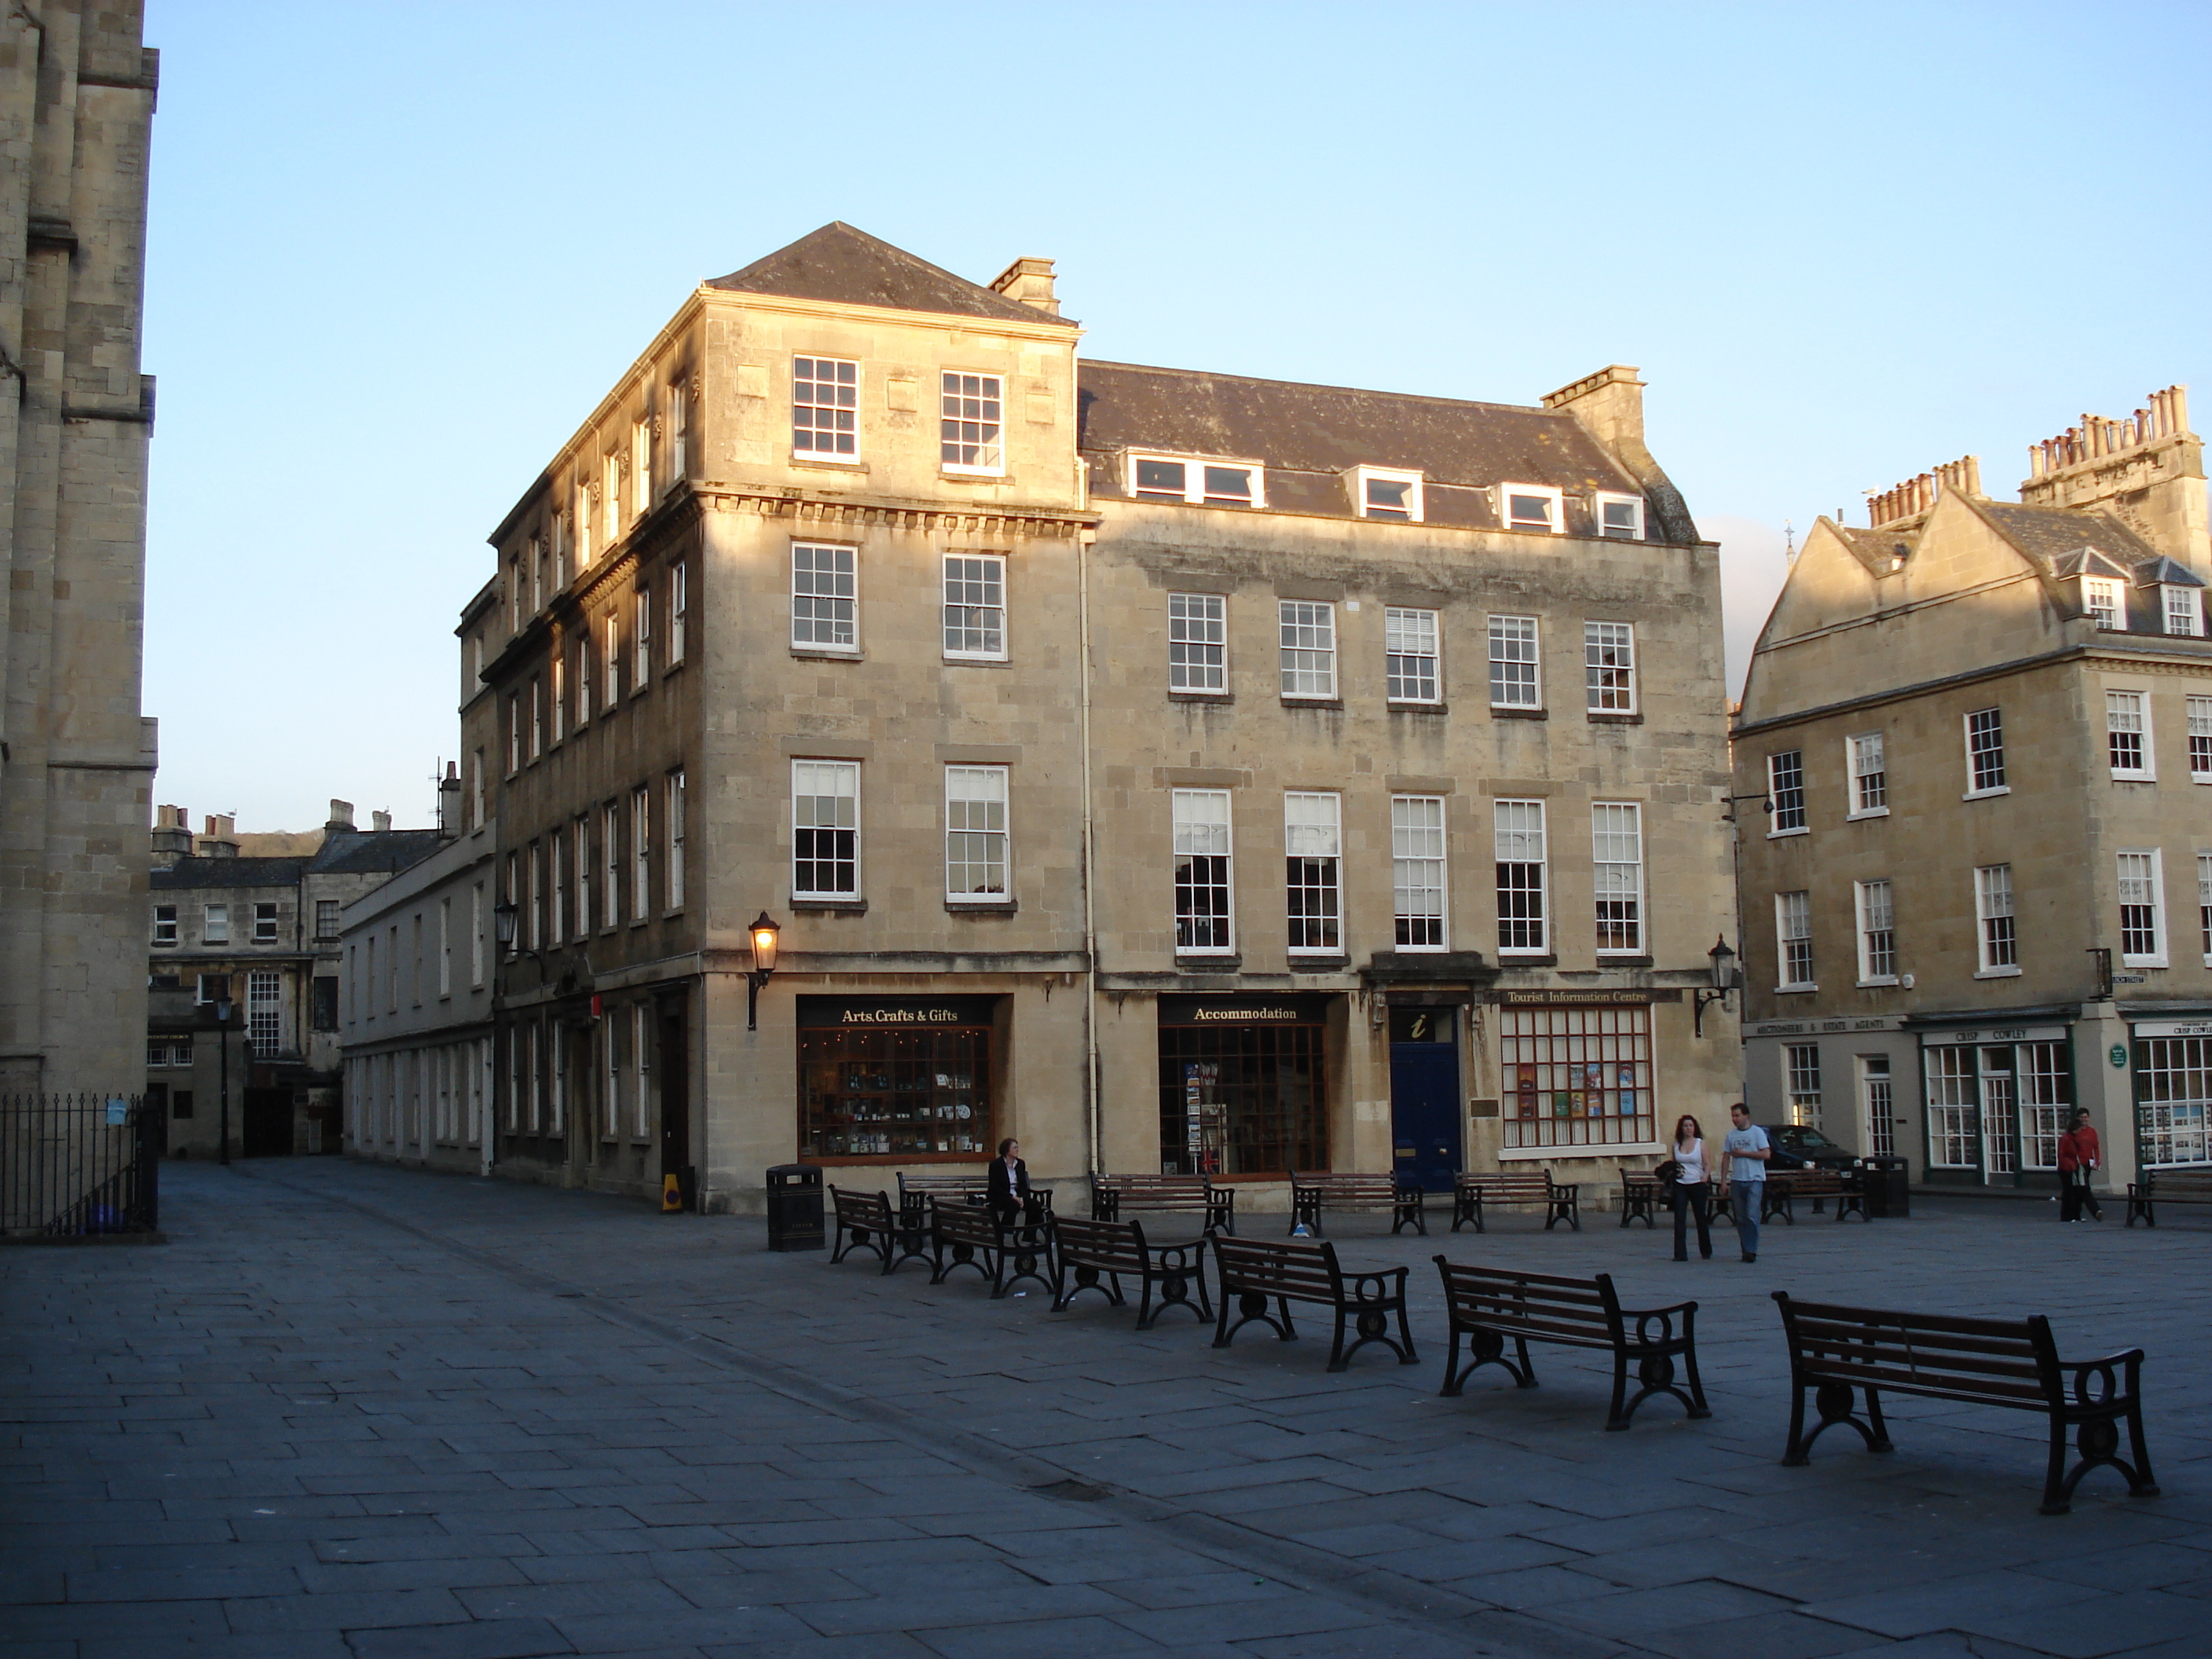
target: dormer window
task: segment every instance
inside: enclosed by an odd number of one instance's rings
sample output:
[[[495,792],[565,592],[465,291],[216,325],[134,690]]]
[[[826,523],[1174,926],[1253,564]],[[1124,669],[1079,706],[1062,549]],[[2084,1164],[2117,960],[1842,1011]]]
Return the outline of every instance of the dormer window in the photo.
[[[2170,635],[2198,636],[2203,633],[2202,606],[2198,590],[2177,585],[2167,584],[2161,586],[2162,607],[2166,633]]]
[[[1424,517],[1422,476],[1419,472],[1363,466],[1354,469],[1352,478],[1355,504],[1361,517],[1402,522],[1419,522]]]
[[[1644,501],[1640,496],[1600,492],[1595,497],[1595,514],[1600,536],[1607,538],[1640,540],[1644,538]]]
[[[1259,463],[1209,462],[1133,454],[1129,458],[1129,493],[1139,499],[1250,507],[1264,507],[1263,468]]]
[[[1552,534],[1564,533],[1563,491],[1556,488],[1516,483],[1500,485],[1501,519],[1507,529]]]
[[[2100,629],[2109,630],[2124,630],[2125,615],[2123,584],[2116,579],[2085,576],[2082,580],[2085,610],[2088,615],[2094,617]]]

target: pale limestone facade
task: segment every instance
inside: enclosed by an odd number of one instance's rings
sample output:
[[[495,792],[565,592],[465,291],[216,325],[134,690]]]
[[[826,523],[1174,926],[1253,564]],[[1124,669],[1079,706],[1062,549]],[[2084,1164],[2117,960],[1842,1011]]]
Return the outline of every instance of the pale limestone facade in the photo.
[[[2211,575],[2202,453],[2178,386],[2125,422],[2093,421],[2034,449],[2019,506],[1988,499],[1970,458],[1876,497],[1872,528],[1846,529],[1824,519],[1807,541],[1758,645],[1735,731],[1747,975],[1747,1092],[1761,1122],[1812,1121],[1845,1146],[1907,1157],[1916,1180],[1951,1186],[2051,1187],[2055,1130],[2071,1105],[2088,1107],[2107,1152],[2105,1182],[2121,1185],[2142,1166],[2205,1164],[2206,1063],[2212,1048],[2212,662],[2203,584]],[[2102,983],[2098,951],[2109,951],[2117,984]]]
[[[142,7],[56,0],[0,17],[0,1090],[136,1094],[143,1085],[147,988],[141,969],[155,723],[140,716],[146,462],[153,416],[153,379],[139,373],[148,157],[158,55],[141,45]]]
[[[1194,1164],[1249,1182],[1248,1205],[1279,1206],[1288,1168],[1363,1169],[1535,1160],[1599,1183],[1656,1154],[1658,1118],[1723,1107],[1736,1081],[1734,1024],[1689,1000],[1731,915],[1717,558],[1644,445],[1635,371],[1609,368],[1534,407],[1468,404],[1080,362],[1045,261],[1021,260],[984,289],[836,225],[695,293],[495,533],[499,573],[462,616],[465,811],[497,824],[497,890],[516,909],[496,995],[495,1169],[648,1195],[675,1175],[687,1203],[753,1208],[765,1167],[805,1156],[844,1185],[978,1164],[1012,1134],[1041,1180]],[[781,961],[747,1029],[748,923],[764,910],[781,924]],[[1509,811],[1515,832],[1518,952],[1501,958],[1498,853]],[[1404,1152],[1413,1091],[1433,1145]],[[1182,468],[1173,501],[1153,487],[1155,462]],[[1283,629],[1305,639],[1291,686]]]

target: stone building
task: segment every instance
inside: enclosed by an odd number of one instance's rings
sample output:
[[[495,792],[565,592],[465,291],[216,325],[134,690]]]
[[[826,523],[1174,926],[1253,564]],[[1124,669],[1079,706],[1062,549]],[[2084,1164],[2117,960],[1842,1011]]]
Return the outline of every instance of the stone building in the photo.
[[[480,821],[344,908],[340,928],[345,984],[353,988],[339,1009],[345,1084],[346,1146],[357,1156],[458,1171],[488,1170],[495,1148],[485,1130],[492,1097],[495,825]]]
[[[1011,1134],[1042,1177],[1197,1167],[1255,1184],[1247,1202],[1279,1206],[1290,1169],[1401,1169],[1447,1185],[1453,1167],[1537,1160],[1594,1182],[1652,1153],[1670,1111],[1712,1112],[1735,1084],[1735,1027],[1690,999],[1731,915],[1717,557],[1644,445],[1636,372],[1610,368],[1528,407],[1482,404],[1081,361],[1048,261],[1021,259],[982,287],[840,224],[696,289],[495,530],[496,576],[463,613],[464,748],[472,815],[498,817],[498,884],[515,939],[499,970],[496,1163],[504,1172],[649,1194],[674,1174],[690,1203],[757,1205],[764,1167],[801,1156],[872,1188],[903,1170],[979,1163]],[[775,971],[750,1005],[749,926],[763,912],[781,928]]]
[[[155,383],[139,372],[148,157],[158,55],[142,46],[142,7],[133,0],[44,0],[0,16],[0,375],[14,386],[0,400],[0,1091],[137,1092],[148,995],[137,963],[144,911],[155,724],[140,714],[146,474]]]
[[[1868,529],[1822,520],[1807,540],[1759,640],[1735,732],[1746,940],[1747,1096],[1765,1121],[1808,1121],[1852,1148],[1903,1155],[1929,1184],[2016,1188],[2055,1185],[2056,1139],[2069,1107],[2087,1106],[2103,1136],[2110,1182],[2124,1183],[2139,1166],[2204,1165],[2212,1087],[2212,653],[2203,599],[2211,562],[2201,447],[2177,386],[2124,420],[2094,418],[2034,448],[2018,504],[1988,498],[1971,457],[1875,497]]]
[[[434,853],[451,838],[443,830],[394,830],[384,811],[365,832],[354,827],[350,803],[332,799],[330,817],[311,853],[256,856],[244,852],[232,817],[209,815],[204,836],[192,836],[184,807],[159,807],[148,897],[150,1003],[140,1086],[165,1116],[173,1155],[213,1158],[220,1150],[226,1078],[233,1157],[337,1152],[341,1123],[339,996],[343,907]],[[227,1000],[233,1010],[228,1039],[216,1024],[216,1010]],[[458,776],[443,799],[458,799]]]

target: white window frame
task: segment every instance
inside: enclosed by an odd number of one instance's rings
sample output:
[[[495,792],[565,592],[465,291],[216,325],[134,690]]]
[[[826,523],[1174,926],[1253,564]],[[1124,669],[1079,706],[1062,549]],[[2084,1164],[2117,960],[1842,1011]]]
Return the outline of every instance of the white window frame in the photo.
[[[2160,608],[2164,632],[2170,636],[2201,637],[2203,632],[2202,605],[2199,590],[2176,584],[2161,584],[2160,588]]]
[[[1393,868],[1393,950],[1401,953],[1442,953],[1450,949],[1450,921],[1448,816],[1445,799],[1440,796],[1393,795],[1390,799]],[[1437,936],[1433,940],[1415,940],[1410,937],[1421,925],[1432,921]]]
[[[1890,810],[1887,800],[1886,732],[1879,731],[1848,735],[1844,739],[1846,775],[1850,781],[1850,805],[1846,822],[1889,816]],[[1880,793],[1881,799],[1870,805],[1868,799],[1869,793]],[[1867,785],[1869,779],[1876,780],[1870,792]]]
[[[1497,486],[1496,507],[1501,528],[1527,533],[1542,533],[1560,537],[1565,533],[1565,491],[1558,487],[1513,483],[1502,483]],[[1540,497],[1548,502],[1548,518],[1545,524],[1516,521],[1511,507],[1516,497]]]
[[[1279,690],[1283,702],[1334,702],[1338,696],[1336,606],[1331,602],[1279,599]],[[1292,689],[1301,678],[1319,685],[1321,689]]]
[[[1541,665],[1541,627],[1538,617],[1502,614],[1490,615],[1486,619],[1488,650],[1490,707],[1494,709],[1540,710],[1544,707]],[[1525,701],[1501,701],[1498,695],[1500,665],[1516,669],[1525,665],[1528,672],[1528,699]],[[1499,656],[1501,644],[1511,647],[1526,647],[1529,654],[1524,659],[1518,656]],[[1500,623],[1510,625],[1502,634]],[[1525,633],[1518,627],[1525,623]]]
[[[2202,950],[2205,965],[2212,966],[2212,853],[2199,853],[2197,856],[2198,907]]]
[[[471,963],[472,988],[481,988],[484,982],[486,954],[485,910],[485,883],[478,882],[473,884],[471,908]]]
[[[672,914],[684,908],[686,874],[687,798],[685,769],[680,768],[667,774],[664,784],[664,812],[666,847],[664,875],[664,914]]]
[[[544,751],[544,699],[543,683],[540,677],[533,674],[529,684],[529,739],[527,759],[533,763],[542,757]]]
[[[621,539],[623,525],[620,508],[622,461],[619,451],[611,451],[603,455],[599,502],[602,512],[602,533],[605,544],[610,550]]]
[[[549,653],[549,667],[550,678],[550,743],[556,747],[565,738],[566,670],[567,653],[564,647]]]
[[[229,907],[227,902],[222,903],[204,903],[201,934],[201,943],[205,945],[227,945],[230,943],[229,930]]]
[[[1640,541],[1646,539],[1645,529],[1646,503],[1643,495],[1601,491],[1595,493],[1593,499],[1594,527],[1599,538]],[[1632,527],[1626,535],[1616,535],[1607,523],[1607,508],[1626,507],[1632,514]]]
[[[1126,494],[1135,499],[1163,502],[1179,499],[1186,504],[1241,507],[1259,510],[1267,507],[1265,461],[1231,457],[1174,453],[1170,451],[1128,451],[1125,473]],[[1159,463],[1178,465],[1184,469],[1183,491],[1179,497],[1157,488],[1139,491],[1138,481],[1141,464]],[[1210,494],[1206,474],[1208,468],[1248,472],[1251,495],[1249,502],[1231,495]]]
[[[791,603],[791,649],[811,654],[858,656],[862,649],[859,632],[859,547],[851,544],[795,540],[790,544],[788,592]],[[808,554],[806,576],[813,583],[826,575],[832,585],[827,592],[811,585],[802,592],[800,554]],[[824,602],[833,607],[826,616],[807,617],[802,625],[800,609],[802,600],[810,607]],[[830,630],[830,639],[802,638],[802,629]],[[815,556],[826,552],[836,556],[825,572]],[[850,592],[837,591],[848,582]],[[835,606],[847,607],[841,614]]]
[[[1765,796],[1772,809],[1766,839],[1775,839],[1809,834],[1804,777],[1803,752],[1800,748],[1789,750],[1770,752],[1766,757],[1767,787]],[[1781,781],[1782,769],[1778,763],[1787,759],[1795,763],[1796,782],[1787,788]],[[1784,798],[1790,790],[1795,790],[1795,822],[1784,823]]]
[[[593,647],[588,621],[576,638],[575,710],[574,725],[579,731],[589,724],[592,711],[592,665]]]
[[[634,524],[651,509],[653,498],[652,485],[652,416],[647,413],[633,422],[630,468],[630,522]]]
[[[670,565],[670,627],[666,667],[672,669],[684,661],[687,647],[688,600],[688,561],[678,560]]]
[[[1353,468],[1350,475],[1352,507],[1355,516],[1385,522],[1425,522],[1424,474],[1417,471],[1362,465]],[[1372,482],[1407,484],[1404,512],[1389,507],[1377,513],[1368,492]]]
[[[622,809],[618,801],[610,800],[600,806],[601,842],[600,855],[604,872],[601,932],[611,931],[621,924],[623,861],[621,853]]]
[[[939,470],[947,475],[1000,477],[1006,472],[1006,405],[1005,377],[998,373],[942,368],[939,378]],[[957,462],[945,458],[947,451],[973,449],[981,457],[975,462]],[[997,419],[984,419],[983,409],[996,405]],[[972,401],[978,411],[971,420],[966,409]],[[977,434],[971,444],[966,434],[971,427]],[[966,383],[977,383],[971,392]]]
[[[1628,945],[1597,945],[1595,953],[1600,958],[1649,956],[1649,916],[1644,897],[1644,862],[1640,803],[1632,802],[1593,802],[1591,809],[1595,938],[1601,941],[1609,929],[1622,927],[1624,918],[1604,916],[1601,906],[1625,902],[1632,908],[1625,923],[1633,933]],[[1625,851],[1633,855],[1626,860],[1618,856]]]
[[[507,775],[512,777],[519,771],[521,764],[522,731],[520,693],[510,693],[507,702]]]
[[[592,930],[592,895],[593,857],[591,834],[592,814],[588,810],[575,817],[573,829],[575,934],[580,941],[588,938]]]
[[[175,904],[156,905],[154,908],[154,926],[151,943],[156,948],[174,948],[179,944],[179,906]]]
[[[2212,786],[2212,696],[2189,696],[2185,700],[2186,735],[2191,781],[2195,784]]]
[[[1864,1137],[1863,1149],[1866,1156],[1893,1156],[1895,1151],[1894,1070],[1891,1056],[1884,1053],[1855,1055],[1859,1103]]]
[[[451,996],[453,978],[452,922],[453,904],[450,895],[441,896],[438,915],[438,994],[441,999]]]
[[[1003,662],[1008,660],[1006,586],[1009,563],[1005,555],[962,550],[944,553],[940,562],[942,654],[946,660]],[[987,597],[995,596],[996,604],[969,604],[965,591],[955,603],[955,581],[964,589],[980,578]],[[952,644],[956,635],[981,634],[986,643],[975,648]],[[955,562],[982,566],[981,578],[964,570],[955,577]],[[962,613],[963,620],[956,625],[955,612]],[[969,626],[981,617],[981,627]]]
[[[1635,624],[1608,620],[1585,619],[1585,674],[1586,712],[1595,716],[1635,715],[1639,708]],[[1621,694],[1617,688],[1598,684],[1593,676],[1625,675],[1626,702],[1613,703],[1606,700]],[[1609,662],[1599,660],[1609,653],[1617,659]],[[1618,633],[1603,633],[1600,630],[1614,630]]]
[[[2017,976],[2021,975],[2018,921],[2011,865],[2005,863],[1973,868],[1977,979]],[[2000,921],[2010,923],[2009,928],[1999,929],[1993,925]]]
[[[1781,1044],[1784,1092],[1786,1115],[1792,1125],[1820,1128],[1824,1092],[1821,1049],[1818,1042]]]
[[[1171,906],[1175,934],[1174,951],[1177,957],[1229,957],[1236,953],[1237,936],[1235,877],[1233,801],[1228,791],[1177,789],[1171,792],[1172,859],[1189,857],[1220,858],[1223,865],[1221,887],[1224,897],[1221,927],[1224,938],[1218,943],[1200,945],[1184,941],[1186,917],[1179,906]],[[1172,886],[1174,870],[1171,860],[1170,873]]]
[[[1857,947],[1858,987],[1891,987],[1899,983],[1893,883],[1889,878],[1853,882],[1855,927]],[[1876,935],[1887,935],[1887,971],[1881,971],[1875,946]]]
[[[641,783],[630,791],[630,826],[633,926],[642,923],[651,915],[651,863],[652,831],[650,807],[651,790]]]
[[[631,693],[634,696],[648,690],[651,684],[652,595],[649,587],[638,587],[633,594],[633,669]]]
[[[2130,880],[2147,880],[2151,908],[2154,950],[2147,952],[2131,952],[2125,951],[2124,931],[2119,959],[2124,966],[2166,969],[2169,964],[2169,935],[2164,906],[2162,859],[2160,848],[2116,848],[2116,879],[2121,910],[2129,908],[2127,895]],[[2130,860],[2145,860],[2144,872],[2130,878]]]
[[[2100,629],[2106,631],[2124,631],[2128,620],[2124,584],[2119,579],[2086,575],[2081,578],[2085,614],[2096,621]]]
[[[592,489],[586,475],[580,471],[574,486],[572,515],[575,531],[577,564],[580,572],[589,568],[593,559],[593,538],[592,528]]]
[[[1778,951],[1778,993],[1800,993],[1817,990],[1817,966],[1813,953],[1813,938],[1809,889],[1774,894],[1775,931]],[[1793,964],[1791,945],[1802,940],[1804,945],[1803,959],[1813,975],[1801,980],[1790,977]]]
[[[632,1073],[635,1084],[632,1138],[640,1141],[649,1139],[652,1130],[653,1083],[651,1014],[649,1005],[641,1001],[632,1006]]]
[[[605,617],[604,641],[602,665],[604,682],[602,707],[608,714],[616,711],[620,706],[621,635],[618,611],[611,609]]]
[[[659,482],[663,494],[673,489],[685,477],[688,469],[688,394],[682,376],[665,386],[664,442],[668,464]]]
[[[862,843],[860,811],[861,764],[855,761],[835,759],[793,759],[791,775],[792,851],[792,893],[794,900],[835,901],[859,899],[863,890]],[[852,885],[843,890],[802,887],[799,884],[799,834],[803,829],[849,831],[852,836]],[[810,785],[804,798],[811,802],[825,799],[851,801],[851,825],[800,823],[798,818],[801,782]],[[825,796],[820,785],[834,785]]]
[[[1504,866],[1534,870],[1534,884],[1505,888],[1501,878],[1493,884],[1498,902],[1498,954],[1501,959],[1547,956],[1553,953],[1546,803],[1541,799],[1498,799],[1493,802],[1493,859],[1495,877],[1502,878]],[[1508,891],[1534,895],[1534,915],[1531,917],[1508,917],[1504,896]],[[1506,944],[1508,929],[1527,927],[1533,924],[1533,943],[1525,934],[1522,943]]]
[[[2151,697],[2148,691],[2123,688],[2108,688],[2105,692],[2108,759],[2111,777],[2115,781],[2155,781],[2156,774],[2152,729]],[[2124,768],[2113,754],[2112,738],[2116,736],[2133,736],[2141,765]]]
[[[1170,647],[1170,691],[1195,695],[1226,695],[1228,690],[1226,596],[1216,593],[1172,592],[1168,595],[1168,629]],[[1185,647],[1184,658],[1178,659],[1177,647]],[[1206,661],[1206,653],[1212,653],[1216,660]]]
[[[1441,617],[1436,610],[1385,606],[1385,700],[1395,704],[1435,707],[1444,701],[1441,659]],[[1402,658],[1427,664],[1426,678],[1431,689],[1425,694],[1412,694],[1401,689],[1407,678],[1393,670],[1393,664]],[[1423,677],[1417,667],[1412,680],[1417,685]]]
[[[1289,791],[1283,797],[1285,863],[1285,939],[1298,925],[1319,922],[1334,937],[1320,945],[1288,943],[1285,948],[1291,957],[1340,958],[1346,954],[1341,812],[1341,797],[1334,792]],[[1291,908],[1289,897],[1293,891],[1326,894],[1328,907],[1325,915],[1300,915]],[[1289,868],[1293,862],[1326,865],[1325,881],[1292,883]]]
[[[268,944],[278,942],[278,904],[275,902],[258,901],[253,902],[252,943]]]
[[[794,459],[834,465],[855,465],[862,459],[859,404],[862,379],[857,360],[847,360],[796,352],[791,359],[790,401],[791,452]],[[840,394],[831,403],[800,402],[801,378],[812,388],[826,385],[842,389],[847,377],[834,372],[825,379],[818,371],[824,365],[833,370],[851,369],[851,402],[848,404]],[[828,434],[831,441],[826,447],[818,441],[823,429],[811,422],[802,431],[799,418],[801,409],[833,410]],[[838,432],[835,410],[850,410],[849,431]],[[802,378],[800,364],[808,364],[808,373]]]
[[[1966,789],[1961,799],[1971,800],[1990,798],[2010,793],[2002,706],[1970,711],[1962,715],[1962,737],[1966,771]],[[1978,784],[1974,721],[1982,715],[1993,717],[1992,729],[1997,739],[1993,748],[1980,752],[1995,754],[1994,772],[2002,781],[1993,784]]]
[[[949,906],[976,905],[1005,906],[1012,901],[1010,769],[1004,765],[947,764],[944,769],[945,836],[944,858],[945,902]],[[955,889],[952,873],[956,864],[972,872],[980,861],[970,855],[955,860],[956,836],[982,838],[985,854],[979,865],[988,873],[994,861],[1000,882],[995,890]],[[985,808],[981,824],[972,823],[975,806]],[[963,854],[974,851],[972,841],[963,847]],[[997,807],[995,824],[989,808]],[[995,845],[995,860],[989,850]]]

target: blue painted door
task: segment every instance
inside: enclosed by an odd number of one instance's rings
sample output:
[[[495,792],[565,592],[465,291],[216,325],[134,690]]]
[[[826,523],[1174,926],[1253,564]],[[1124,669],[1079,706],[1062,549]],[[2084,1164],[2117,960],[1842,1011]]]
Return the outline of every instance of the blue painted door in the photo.
[[[1391,1013],[1392,1110],[1395,1173],[1399,1178],[1432,1192],[1449,1192],[1462,1164],[1462,1115],[1455,1009],[1392,1009]]]

